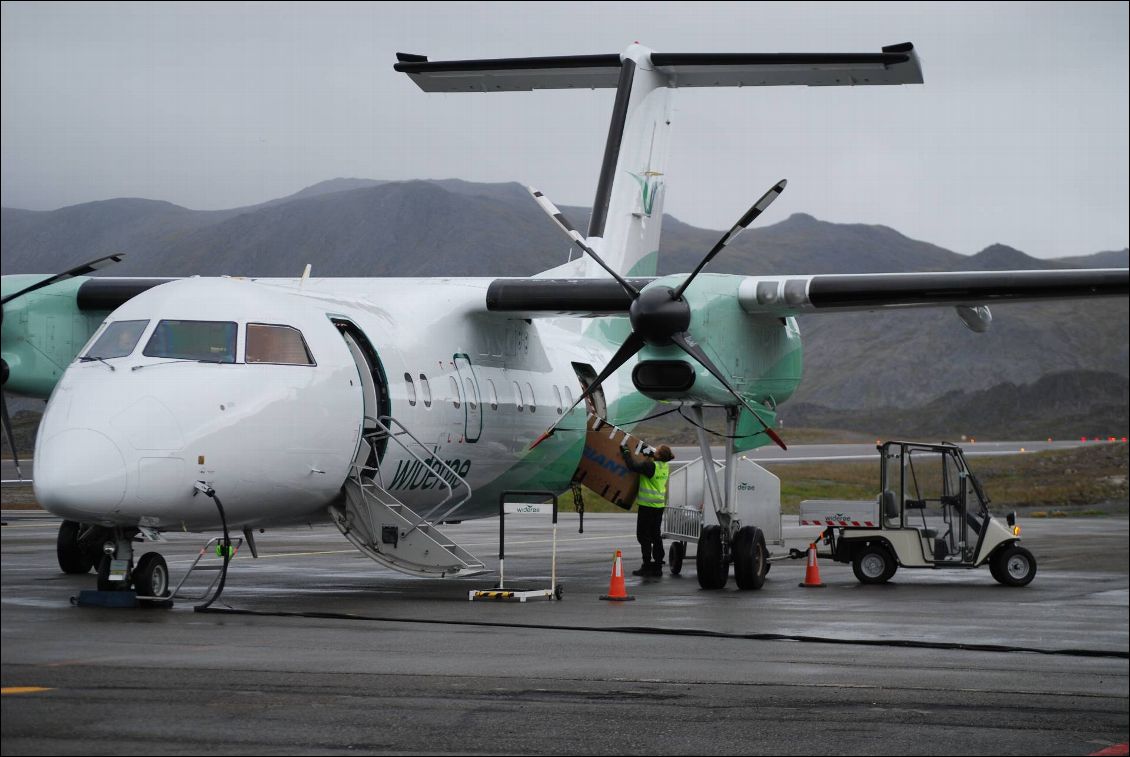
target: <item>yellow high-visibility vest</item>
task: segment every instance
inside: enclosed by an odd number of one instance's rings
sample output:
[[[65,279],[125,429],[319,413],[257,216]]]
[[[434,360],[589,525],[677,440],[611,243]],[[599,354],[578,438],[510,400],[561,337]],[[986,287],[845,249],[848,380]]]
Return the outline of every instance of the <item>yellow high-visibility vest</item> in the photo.
[[[669,467],[667,462],[659,461],[654,461],[655,474],[651,477],[640,476],[638,493],[636,499],[637,505],[643,507],[664,508],[666,501],[666,492],[669,473]]]

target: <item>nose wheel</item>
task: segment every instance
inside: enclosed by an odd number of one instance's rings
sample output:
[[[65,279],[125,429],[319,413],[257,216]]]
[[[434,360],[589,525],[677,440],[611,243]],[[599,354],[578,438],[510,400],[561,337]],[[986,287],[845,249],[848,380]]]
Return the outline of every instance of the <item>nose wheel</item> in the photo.
[[[134,565],[132,540],[137,533],[115,529],[112,536],[104,542],[101,555],[97,559],[97,590],[103,592],[122,592],[133,591],[140,601],[153,603],[166,601],[171,596],[168,565],[162,555],[156,552],[145,553]],[[70,529],[61,529],[60,538],[70,533]],[[62,566],[63,559],[61,550],[59,559]]]

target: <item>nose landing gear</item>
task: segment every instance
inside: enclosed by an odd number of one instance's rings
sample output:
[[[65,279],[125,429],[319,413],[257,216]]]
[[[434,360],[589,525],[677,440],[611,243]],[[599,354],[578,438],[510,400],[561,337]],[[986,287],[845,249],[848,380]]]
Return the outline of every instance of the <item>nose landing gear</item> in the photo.
[[[88,572],[92,566],[97,566],[97,592],[81,592],[78,603],[110,606],[135,605],[133,601],[123,602],[123,595],[132,594],[132,599],[147,605],[170,605],[169,571],[165,559],[157,552],[147,552],[134,564],[133,542],[139,533],[138,529],[108,528],[65,521],[60,526],[57,542],[57,555],[61,569],[68,574],[80,574]],[[113,594],[113,597],[102,597],[100,602],[99,594]]]

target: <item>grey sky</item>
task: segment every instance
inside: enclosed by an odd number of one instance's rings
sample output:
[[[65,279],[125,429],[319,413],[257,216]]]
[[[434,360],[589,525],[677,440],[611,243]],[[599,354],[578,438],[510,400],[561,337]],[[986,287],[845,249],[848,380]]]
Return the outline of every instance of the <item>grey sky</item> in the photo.
[[[802,211],[830,221],[877,223],[966,254],[998,241],[1045,258],[1126,247],[1130,233],[1127,3],[707,3],[138,4],[4,2],[2,9],[2,140],[0,200],[5,207],[44,209],[121,196],[162,199],[199,210],[258,203],[337,176],[389,179],[450,177],[535,184],[560,204],[592,204],[613,91],[427,95],[392,67],[396,50],[429,55],[432,60],[619,52],[633,41],[670,52],[878,52],[883,45],[912,41],[922,57],[925,86],[678,91],[666,210],[690,224],[726,228],[775,180],[789,178],[789,189],[764,220],[765,224]]]

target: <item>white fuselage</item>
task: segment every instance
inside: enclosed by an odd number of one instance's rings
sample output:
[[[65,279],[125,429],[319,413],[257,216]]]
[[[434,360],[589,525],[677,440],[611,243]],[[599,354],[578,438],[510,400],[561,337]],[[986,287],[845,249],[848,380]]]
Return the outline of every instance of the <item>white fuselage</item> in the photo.
[[[211,500],[194,496],[196,481],[215,487],[231,526],[281,524],[319,519],[368,448],[361,443],[366,417],[393,416],[422,443],[412,451],[443,460],[467,481],[475,495],[454,518],[482,517],[497,512],[497,495],[506,488],[565,489],[581,455],[584,432],[562,430],[531,453],[529,443],[559,418],[581,391],[574,362],[600,369],[611,351],[601,339],[585,338],[574,325],[551,320],[527,321],[485,313],[483,301],[490,279],[359,279],[263,280],[191,278],[165,284],[136,297],[112,313],[90,344],[114,321],[145,322],[144,330],[128,356],[73,362],[59,382],[44,415],[36,447],[36,496],[45,508],[67,519],[106,525],[205,530],[220,525]],[[153,353],[154,332],[161,323],[218,322],[229,324],[236,341],[227,362],[202,362]],[[386,488],[417,510],[442,499],[447,491],[409,452],[393,442],[385,447],[379,465]],[[313,364],[276,364],[250,361],[247,324],[288,327],[301,333]],[[360,366],[343,333],[366,346],[378,365]],[[611,380],[603,386],[610,403],[621,394],[640,396]],[[562,429],[584,429],[584,412],[577,409]]]

